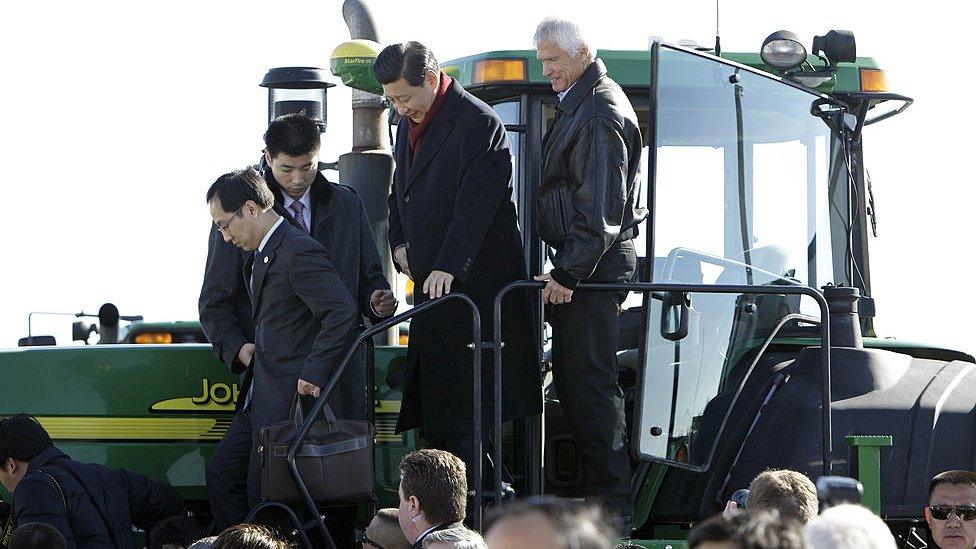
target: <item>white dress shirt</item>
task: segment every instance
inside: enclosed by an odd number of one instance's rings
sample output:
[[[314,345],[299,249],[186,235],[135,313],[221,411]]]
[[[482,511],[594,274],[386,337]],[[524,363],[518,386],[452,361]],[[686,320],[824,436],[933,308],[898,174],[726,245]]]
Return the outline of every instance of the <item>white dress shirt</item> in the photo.
[[[275,222],[264,236],[257,249],[256,254],[261,252],[272,234],[284,220],[284,217],[279,216],[278,220]]]

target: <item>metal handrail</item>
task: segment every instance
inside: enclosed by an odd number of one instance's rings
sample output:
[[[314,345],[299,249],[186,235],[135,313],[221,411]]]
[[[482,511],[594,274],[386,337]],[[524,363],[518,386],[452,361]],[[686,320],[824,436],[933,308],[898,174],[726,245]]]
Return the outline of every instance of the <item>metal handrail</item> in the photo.
[[[471,298],[462,293],[452,293],[416,306],[401,314],[374,325],[361,333],[348,347],[343,357],[329,381],[321,390],[320,394],[310,412],[306,417],[296,438],[291,444],[286,458],[293,477],[329,548],[334,549],[334,544],[315,503],[298,469],[296,455],[311,429],[315,420],[322,411],[343,373],[361,345],[374,335],[449,301],[460,301],[467,304],[472,314],[472,342],[467,345],[472,350],[473,368],[473,403],[474,456],[481,456],[483,452],[481,433],[482,429],[481,420],[482,397],[481,376],[481,317],[477,306]],[[480,480],[482,473],[482,459],[475,459],[473,476],[478,480],[475,489],[475,499],[480,502],[482,495],[482,488]],[[480,530],[482,523],[482,511],[480,503],[475,511],[473,526]]]
[[[827,476],[831,474],[832,435],[831,416],[830,355],[829,309],[826,300],[820,292],[807,286],[780,285],[770,286],[685,284],[636,282],[617,282],[613,283],[582,283],[577,286],[576,291],[627,291],[645,294],[655,292],[665,293],[670,292],[795,295],[807,295],[816,301],[820,309],[822,384],[822,443],[823,475]],[[496,433],[500,433],[502,421],[501,376],[504,343],[502,339],[502,300],[512,290],[541,289],[545,287],[544,282],[526,280],[513,282],[502,288],[495,298],[493,320],[494,341],[493,370],[493,397],[494,401],[493,426]],[[492,442],[492,458],[495,463],[493,485],[495,505],[500,505],[502,479],[501,470],[502,449],[500,439],[496,434]]]

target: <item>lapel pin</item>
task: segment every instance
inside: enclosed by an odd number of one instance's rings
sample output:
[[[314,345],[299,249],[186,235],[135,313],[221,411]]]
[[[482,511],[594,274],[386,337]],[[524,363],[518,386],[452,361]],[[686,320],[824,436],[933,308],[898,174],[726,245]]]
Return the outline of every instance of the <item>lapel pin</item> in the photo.
[[[263,261],[266,265],[269,261],[269,257],[267,256],[265,256],[263,260]]]

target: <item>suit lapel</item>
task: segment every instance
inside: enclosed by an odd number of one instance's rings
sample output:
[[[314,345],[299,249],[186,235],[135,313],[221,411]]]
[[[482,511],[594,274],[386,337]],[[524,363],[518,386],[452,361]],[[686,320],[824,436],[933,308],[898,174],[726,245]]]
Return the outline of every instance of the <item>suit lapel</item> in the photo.
[[[263,285],[266,274],[275,259],[276,250],[289,227],[284,220],[274,231],[261,252],[255,251],[254,255],[252,277],[252,314],[256,320],[262,296]]]
[[[403,191],[408,189],[436,155],[438,151],[454,128],[454,119],[457,115],[463,93],[459,85],[455,80],[447,92],[442,105],[422,138],[419,151],[409,167],[409,178]],[[409,138],[405,144],[409,155]]]

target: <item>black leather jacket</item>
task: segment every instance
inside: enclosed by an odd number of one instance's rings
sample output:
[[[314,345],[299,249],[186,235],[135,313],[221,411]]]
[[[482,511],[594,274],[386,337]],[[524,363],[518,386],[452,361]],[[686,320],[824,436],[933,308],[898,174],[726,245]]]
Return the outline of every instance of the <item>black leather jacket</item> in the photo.
[[[647,210],[636,205],[640,188],[639,171],[642,142],[636,115],[627,97],[618,85],[607,76],[603,62],[597,58],[585,71],[557,106],[556,118],[543,141],[541,184],[536,205],[536,217],[541,237],[557,251],[554,260],[553,278],[562,285],[571,288],[591,276],[604,253],[616,242],[632,239],[638,235],[637,226],[647,215]]]

